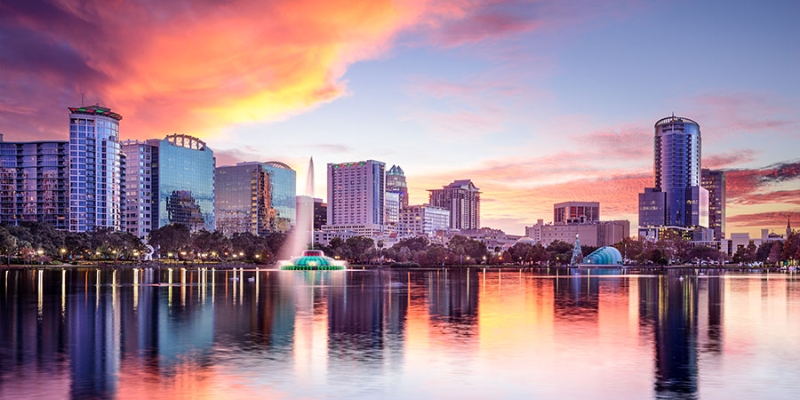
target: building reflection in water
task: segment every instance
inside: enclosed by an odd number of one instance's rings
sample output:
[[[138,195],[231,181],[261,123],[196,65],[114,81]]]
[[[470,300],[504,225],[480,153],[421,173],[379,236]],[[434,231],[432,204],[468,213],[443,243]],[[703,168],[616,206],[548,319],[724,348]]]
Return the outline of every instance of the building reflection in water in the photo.
[[[698,328],[701,322],[698,314],[705,314],[708,320],[701,323],[706,327],[704,334],[707,338],[705,350],[714,353],[722,350],[722,281],[718,273],[713,271],[711,276],[697,275],[693,271],[687,272],[670,269],[666,274],[640,282],[640,316],[642,325],[651,326],[654,337],[655,357],[655,393],[657,398],[697,398],[698,386],[698,361],[699,343]],[[698,309],[700,304],[707,305],[705,310]],[[706,294],[707,298],[699,299],[700,293]],[[700,291],[700,286],[706,286],[706,290]]]
[[[725,278],[711,272],[674,271],[652,276],[605,275],[601,270],[574,274],[490,273],[475,270],[306,272],[185,269],[180,268],[99,270],[93,268],[42,271],[0,271],[0,397],[59,397],[66,393],[75,398],[138,397],[169,382],[191,382],[194,391],[204,388],[201,378],[220,374],[220,362],[228,368],[226,379],[260,372],[252,381],[261,384],[280,380],[324,388],[333,382],[345,386],[341,395],[358,394],[364,376],[396,377],[405,374],[407,365],[431,359],[414,351],[412,340],[426,341],[422,348],[439,352],[436,357],[455,357],[473,364],[484,354],[545,354],[548,349],[523,342],[531,333],[518,334],[524,326],[546,344],[554,327],[556,343],[580,349],[596,346],[601,335],[624,335],[629,331],[612,325],[632,320],[631,336],[618,342],[635,348],[636,336],[646,339],[639,342],[654,355],[644,360],[654,366],[653,389],[657,398],[698,398],[700,355],[723,357]],[[800,286],[787,281],[768,287],[789,300],[800,298]],[[46,379],[51,385],[24,386],[33,379]],[[466,366],[458,371],[470,373],[484,366]],[[478,344],[493,337],[501,341],[482,347]],[[313,397],[325,392],[298,392]],[[532,361],[517,361],[520,369]]]

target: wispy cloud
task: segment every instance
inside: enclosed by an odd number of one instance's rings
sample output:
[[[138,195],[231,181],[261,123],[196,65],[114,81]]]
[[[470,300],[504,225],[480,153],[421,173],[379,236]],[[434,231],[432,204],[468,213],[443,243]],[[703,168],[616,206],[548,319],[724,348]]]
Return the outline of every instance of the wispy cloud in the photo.
[[[101,102],[123,115],[124,134],[131,138],[159,136],[167,132],[181,132],[202,136],[212,135],[230,124],[284,119],[347,94],[346,82],[341,79],[350,64],[382,56],[390,48],[399,32],[439,21],[443,30],[452,28],[448,23],[465,18],[483,22],[487,30],[504,25],[501,17],[490,18],[499,2],[480,2],[459,0],[425,1],[361,0],[300,0],[267,2],[251,0],[214,1],[122,2],[64,0],[60,1],[35,0],[0,2],[0,71],[0,86],[5,98],[26,99],[22,104],[6,100],[0,106],[0,125],[7,134],[43,138],[61,130],[66,107],[79,104],[82,91],[87,103]],[[33,106],[37,122],[28,121]]]
[[[766,133],[773,134],[790,135],[796,137],[800,136],[792,127],[798,128],[796,109],[792,106],[793,102],[771,93],[733,92],[720,92],[699,95],[693,98],[691,106],[697,119],[703,122],[703,136],[715,140],[729,140],[731,134],[745,134],[751,137]]]
[[[789,218],[793,221],[800,221],[800,210],[795,210],[791,211],[784,211],[768,212],[748,214],[739,214],[727,218],[728,223],[743,227],[768,228],[780,231],[781,227],[786,227],[787,222],[787,218]]]

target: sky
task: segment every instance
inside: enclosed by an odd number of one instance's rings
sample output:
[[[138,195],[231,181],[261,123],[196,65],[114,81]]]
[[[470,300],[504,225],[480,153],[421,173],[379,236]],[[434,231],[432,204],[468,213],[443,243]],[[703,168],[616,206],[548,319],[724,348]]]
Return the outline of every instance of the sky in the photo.
[[[244,161],[283,161],[297,170],[299,195],[304,191],[309,157],[315,158],[315,196],[325,198],[326,164],[373,159],[404,168],[412,205],[428,202],[428,192],[458,179],[471,179],[481,190],[481,225],[520,235],[539,218],[550,223],[554,203],[564,201],[600,201],[602,219],[627,219],[636,227],[638,194],[653,184],[653,124],[672,113],[698,121],[702,138],[702,167],[727,170],[727,232],[746,232],[758,237],[763,227],[783,234],[789,216],[800,227],[800,40],[800,1],[788,1],[480,0],[196,0],[190,1],[0,0],[0,130],[6,141],[68,140],[68,107],[98,103],[122,115],[120,139],[162,138],[175,132],[200,137],[215,152],[218,166]]]

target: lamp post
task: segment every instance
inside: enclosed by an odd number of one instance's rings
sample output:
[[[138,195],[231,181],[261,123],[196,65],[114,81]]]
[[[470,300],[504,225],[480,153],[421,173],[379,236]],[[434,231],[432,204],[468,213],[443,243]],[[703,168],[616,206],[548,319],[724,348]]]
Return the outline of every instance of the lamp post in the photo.
[[[43,249],[39,249],[37,252],[37,253],[39,257],[40,265],[44,264],[43,263],[43,259],[42,259],[44,252],[44,250]]]

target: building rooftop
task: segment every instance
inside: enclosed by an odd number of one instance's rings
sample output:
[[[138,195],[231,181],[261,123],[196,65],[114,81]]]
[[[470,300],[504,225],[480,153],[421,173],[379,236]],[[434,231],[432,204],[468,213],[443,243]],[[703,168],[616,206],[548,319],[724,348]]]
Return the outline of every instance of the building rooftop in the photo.
[[[122,115],[112,112],[110,108],[101,107],[98,105],[93,106],[81,107],[72,107],[68,108],[71,114],[80,114],[98,116],[102,116],[114,119],[118,121],[122,119]]]

